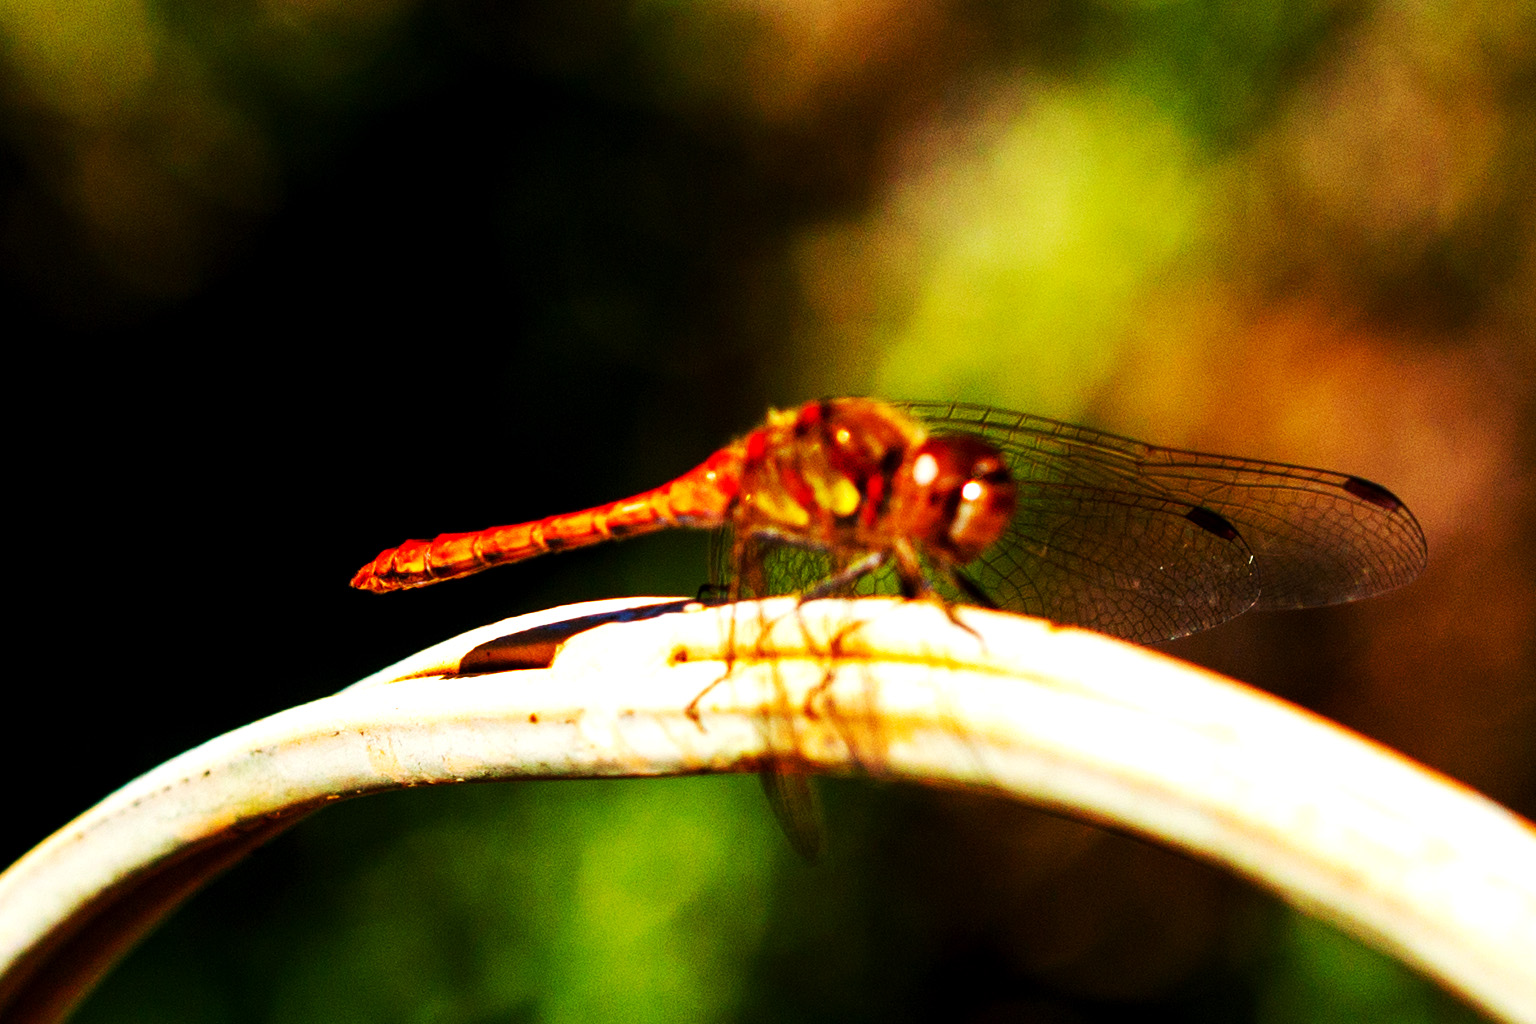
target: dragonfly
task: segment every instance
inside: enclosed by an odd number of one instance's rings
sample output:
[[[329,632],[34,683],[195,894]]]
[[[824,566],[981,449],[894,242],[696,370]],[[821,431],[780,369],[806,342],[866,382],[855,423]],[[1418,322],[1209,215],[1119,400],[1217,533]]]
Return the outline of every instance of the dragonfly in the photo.
[[[675,527],[716,529],[729,599],[797,592],[803,599],[840,594],[892,593],[1018,611],[1145,644],[1167,640],[1220,624],[1252,609],[1302,608],[1351,601],[1385,592],[1413,580],[1428,561],[1424,534],[1407,506],[1382,485],[1338,472],[1161,447],[1036,416],[969,404],[832,398],[769,414],[766,422],[667,484],[616,502],[519,524],[413,541],[385,550],[353,576],[352,587],[377,592],[416,588],[553,552]],[[814,861],[822,844],[816,797],[807,777],[769,764],[760,775],[772,809],[796,851]]]
[[[1250,610],[1307,608],[1351,601],[1387,592],[1412,580],[1427,564],[1424,532],[1406,505],[1385,487],[1356,476],[1320,469],[1162,447],[1041,417],[970,404],[833,397],[770,413],[766,422],[667,484],[619,501],[525,523],[408,542],[384,551],[355,574],[351,586],[376,593],[421,587],[544,554],[675,527],[721,530],[729,598],[791,593],[812,597],[846,593],[896,593],[1004,609],[1094,630],[1137,643],[1156,643],[1212,627]]]

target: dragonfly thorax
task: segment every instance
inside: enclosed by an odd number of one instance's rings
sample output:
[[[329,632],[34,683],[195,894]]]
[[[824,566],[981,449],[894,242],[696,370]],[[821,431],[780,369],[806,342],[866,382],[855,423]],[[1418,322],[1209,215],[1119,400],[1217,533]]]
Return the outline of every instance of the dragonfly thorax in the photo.
[[[891,494],[891,478],[924,436],[921,426],[883,403],[862,399],[835,399],[808,403],[796,410],[773,414],[766,425],[744,439],[741,486],[730,516],[738,532],[818,547],[882,548],[889,529],[887,511]]]

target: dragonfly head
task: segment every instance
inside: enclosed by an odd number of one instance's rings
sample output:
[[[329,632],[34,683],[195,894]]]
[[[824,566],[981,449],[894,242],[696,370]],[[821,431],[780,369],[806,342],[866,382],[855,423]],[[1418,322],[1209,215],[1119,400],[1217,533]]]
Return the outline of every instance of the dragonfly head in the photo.
[[[897,528],[932,552],[941,554],[959,565],[972,561],[1002,535],[1015,511],[1017,489],[1001,452],[983,440],[969,435],[930,436],[911,452],[899,471],[896,490],[905,492],[897,504],[906,514]]]

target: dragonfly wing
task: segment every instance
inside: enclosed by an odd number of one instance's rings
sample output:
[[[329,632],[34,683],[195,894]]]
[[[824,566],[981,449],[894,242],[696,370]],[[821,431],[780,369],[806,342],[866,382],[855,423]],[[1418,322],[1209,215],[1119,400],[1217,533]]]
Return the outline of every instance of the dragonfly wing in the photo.
[[[1106,518],[1124,518],[1125,509],[1080,505],[1073,516],[1062,516],[1058,500],[1044,502],[1055,514],[1016,518],[1006,535],[962,571],[1001,608],[1096,630],[1135,642],[1149,643],[1208,628],[1242,613],[1253,605],[1259,587],[1252,560],[1241,540],[1227,540],[1177,514],[1161,510],[1141,509],[1136,536],[1109,527],[1110,545],[1094,534]],[[762,554],[771,593],[801,593],[836,571],[826,552],[774,544]],[[848,589],[848,596],[901,595],[900,581],[891,565],[859,577]],[[940,597],[951,604],[970,604],[974,600],[952,582],[945,568],[924,557],[925,577]],[[1165,552],[1155,563],[1148,559],[1149,550]]]
[[[1387,591],[1414,578],[1426,562],[1423,532],[1408,509],[1384,488],[1358,478],[1322,470],[1164,448],[1039,417],[976,406],[941,403],[906,403],[905,407],[937,432],[962,431],[982,436],[1002,450],[1020,487],[1020,506],[1011,529],[982,559],[979,574],[1004,590],[1003,603],[1017,607],[1006,583],[1017,573],[1027,600],[1040,601],[1049,617],[1104,629],[1103,618],[1118,618],[1119,626],[1105,631],[1137,640],[1164,639],[1213,625],[1248,608],[1297,608],[1348,601]],[[1121,609],[1140,609],[1139,591],[1151,584],[1155,591],[1168,566],[1178,575],[1171,588],[1189,599],[1163,617],[1132,610],[1115,610],[1115,592],[1134,598]],[[1131,581],[1130,590],[1111,585],[1104,611],[1078,612],[1079,597],[1095,598],[1098,583],[1089,581]],[[1236,532],[1241,545],[1221,556],[1223,522]],[[1253,557],[1252,573],[1237,572],[1238,550]],[[1067,544],[1050,544],[1044,566],[1034,561],[1041,546],[1061,537]],[[1175,523],[1181,516],[1208,535],[1204,538]],[[1197,557],[1201,544],[1217,556],[1206,562]],[[1063,597],[1044,592],[1065,585]]]
[[[1220,519],[1191,515],[1188,506],[1152,500],[1144,496],[1071,486],[1027,483],[1020,487],[1019,508],[1003,537],[963,570],[999,606],[1143,643],[1167,639],[1214,626],[1252,608],[1261,590],[1253,556],[1240,536]]]
[[[1249,543],[1259,563],[1262,587],[1257,607],[1275,609],[1319,606],[1364,598],[1401,586],[1414,579],[1427,563],[1427,546],[1421,527],[1404,504],[1384,488],[1363,479],[1329,471],[1148,447],[1145,462],[1148,477],[1182,500],[1213,509],[1233,523]]]
[[[769,767],[760,772],[760,779],[770,807],[781,829],[795,851],[808,862],[816,862],[825,850],[825,830],[821,805],[814,778],[806,773],[785,772]]]
[[[721,594],[729,594],[731,582],[739,577],[740,597],[747,598],[788,594],[802,594],[822,584],[848,565],[848,559],[840,560],[824,549],[796,544],[782,539],[752,538],[743,560],[760,566],[761,592],[734,562],[733,532],[728,526],[713,535],[711,546],[711,583]],[[895,596],[901,593],[898,578],[889,565],[851,580],[846,588],[828,596],[858,597],[880,595]]]

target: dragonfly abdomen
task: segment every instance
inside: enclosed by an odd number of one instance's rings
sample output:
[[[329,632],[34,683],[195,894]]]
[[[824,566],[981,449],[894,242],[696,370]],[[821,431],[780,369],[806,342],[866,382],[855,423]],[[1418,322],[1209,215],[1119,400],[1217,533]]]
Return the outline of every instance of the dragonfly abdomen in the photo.
[[[629,498],[577,512],[555,515],[543,519],[467,533],[443,534],[431,540],[411,540],[383,552],[356,573],[350,584],[354,588],[381,593],[418,587],[469,575],[500,564],[522,561],[542,554],[575,548],[676,526],[715,528],[722,525],[739,481],[740,452],[733,446],[721,450],[700,466],[663,486]]]

